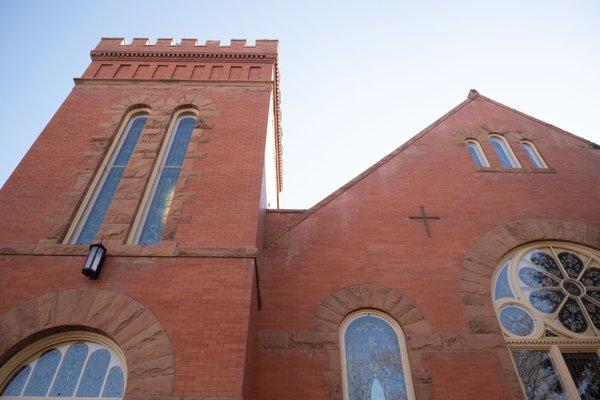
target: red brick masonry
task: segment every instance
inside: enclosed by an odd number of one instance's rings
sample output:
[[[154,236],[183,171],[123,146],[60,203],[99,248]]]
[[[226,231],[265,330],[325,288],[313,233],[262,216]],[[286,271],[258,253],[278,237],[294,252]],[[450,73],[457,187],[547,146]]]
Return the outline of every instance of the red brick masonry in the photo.
[[[501,257],[519,245],[544,240],[568,241],[600,249],[600,151],[597,145],[471,91],[466,100],[369,169],[308,210],[265,210],[265,148],[268,132],[274,132],[277,185],[281,188],[281,139],[276,41],[257,41],[254,47],[236,39],[227,47],[211,40],[204,45],[185,38],[179,46],[164,38],[151,45],[143,38],[124,45],[121,39],[105,39],[91,52],[92,62],[0,192],[0,365],[29,343],[54,332],[88,330],[108,336],[124,350],[128,372],[126,394],[127,399],[262,400],[343,399],[338,327],[349,313],[366,308],[380,309],[398,322],[405,336],[416,399],[522,399],[521,390],[491,303],[491,276]],[[98,236],[108,246],[108,257],[99,280],[91,281],[79,274],[88,248],[64,243],[65,236],[127,112],[140,107],[150,108],[149,117]],[[155,246],[127,245],[126,241],[174,111],[189,107],[200,114],[182,169],[161,242]],[[524,168],[502,169],[487,138],[493,132],[506,138]],[[475,168],[464,144],[468,138],[478,139],[492,166]],[[520,145],[523,138],[533,142],[550,168],[534,169]],[[441,219],[430,221],[431,237],[426,236],[422,221],[408,218],[422,206]]]

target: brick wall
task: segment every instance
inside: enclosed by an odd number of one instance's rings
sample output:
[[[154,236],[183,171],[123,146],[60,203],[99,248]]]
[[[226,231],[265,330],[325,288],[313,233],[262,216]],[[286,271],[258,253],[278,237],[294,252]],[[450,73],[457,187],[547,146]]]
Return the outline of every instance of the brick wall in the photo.
[[[270,112],[278,116],[277,45],[276,41],[257,41],[254,47],[235,39],[228,47],[212,41],[202,45],[187,39],[177,46],[167,39],[151,45],[138,38],[128,45],[120,39],[103,39],[93,52],[90,65],[0,192],[0,315],[6,318],[0,321],[0,355],[11,355],[41,332],[72,329],[64,325],[62,305],[49,307],[50,318],[31,315],[23,305],[70,297],[75,289],[101,289],[87,292],[100,299],[116,293],[123,298],[123,311],[111,300],[93,300],[91,309],[78,313],[70,324],[107,334],[123,347],[127,363],[135,362],[128,371],[127,397],[148,399],[154,396],[237,399],[251,388],[254,354],[255,322],[258,304],[255,264],[262,249],[265,199],[264,164],[267,133],[280,135],[277,118],[268,126]],[[150,109],[149,117],[96,239],[107,245],[109,255],[100,279],[92,282],[80,274],[88,247],[65,243],[65,237],[98,169],[128,112],[141,107]],[[149,247],[126,244],[174,112],[183,108],[194,108],[199,116],[185,158],[160,244]],[[140,328],[133,339],[121,340],[114,328],[94,319],[95,309],[105,307],[123,327]],[[129,303],[138,304],[157,321],[143,324],[137,315],[127,317]],[[169,338],[160,346],[150,344],[157,341],[154,330]],[[139,361],[139,353],[148,355],[146,363]],[[280,152],[279,135],[274,140]]]
[[[595,145],[473,93],[466,101],[371,168],[309,210],[267,210],[264,158],[266,135],[273,131],[277,157],[274,176],[281,188],[281,160],[276,42],[259,40],[254,47],[235,39],[229,46],[184,39],[180,45],[161,39],[154,45],[141,38],[124,45],[121,39],[104,39],[92,52],[92,63],[0,192],[0,360],[4,360],[41,335],[72,329],[88,329],[111,336],[124,350],[128,368],[127,399],[342,399],[339,325],[350,312],[368,307],[382,310],[398,321],[406,337],[412,379],[418,399],[522,398],[505,343],[493,314],[489,292],[493,268],[502,255],[518,244],[544,239],[568,240],[600,249],[600,203],[599,152]],[[142,105],[152,111],[97,238],[107,244],[110,253],[100,279],[91,282],[79,274],[88,248],[64,243],[65,235],[127,112]],[[173,113],[183,107],[195,108],[199,115],[160,244],[148,247],[127,245],[127,238]],[[486,138],[491,131],[505,135],[524,168],[515,171],[502,168]],[[464,145],[466,138],[478,138],[492,166],[476,169]],[[523,138],[534,142],[550,168],[545,170],[532,169],[519,143]],[[430,221],[432,236],[427,238],[422,221],[409,219],[422,206],[442,219]],[[275,127],[267,127],[271,111]]]
[[[313,389],[319,398],[341,399],[341,369],[329,365],[339,366],[338,322],[353,308],[339,311],[332,305],[322,317],[319,311],[329,295],[349,286],[384,287],[410,299],[419,309],[427,323],[415,330],[408,321],[400,322],[406,336],[417,399],[519,398],[520,393],[514,372],[494,316],[489,293],[492,269],[479,273],[477,285],[467,285],[463,267],[468,251],[481,238],[498,227],[519,220],[561,220],[576,223],[558,224],[541,223],[529,230],[510,225],[486,247],[501,249],[493,254],[495,262],[513,245],[531,240],[556,238],[600,247],[599,239],[591,233],[586,237],[586,227],[600,229],[600,151],[587,142],[472,93],[469,99],[407,144],[347,185],[304,213],[277,211],[268,212],[265,259],[262,274],[263,307],[259,315],[259,337],[263,338],[259,360],[258,398],[264,400],[285,398],[296,399],[306,398],[307,387]],[[504,133],[524,168],[515,173],[502,168],[487,139],[489,132]],[[486,169],[476,169],[463,142],[467,138],[478,138],[493,167]],[[534,171],[520,145],[521,139],[530,139],[536,146],[551,169]],[[323,317],[336,335],[327,339],[316,335],[305,345],[297,344],[293,336],[317,332],[315,320]],[[418,214],[421,205],[442,219],[429,221],[433,237],[427,238],[422,221],[409,219],[409,215]],[[392,313],[393,308],[357,293],[355,308],[370,306]],[[471,306],[463,295],[466,289],[485,294],[484,305]]]

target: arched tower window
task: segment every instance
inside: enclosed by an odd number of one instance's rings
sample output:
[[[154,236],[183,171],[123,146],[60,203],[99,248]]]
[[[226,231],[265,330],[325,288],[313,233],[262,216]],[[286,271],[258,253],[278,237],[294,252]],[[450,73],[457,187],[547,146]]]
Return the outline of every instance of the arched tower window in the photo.
[[[474,139],[466,139],[466,143],[469,153],[472,157],[473,161],[477,167],[490,167],[489,163],[478,141]]]
[[[85,206],[80,211],[70,232],[67,236],[68,241],[74,244],[88,244],[94,241],[110,205],[145,124],[148,118],[148,110],[135,110],[128,115],[123,126],[118,133],[117,138],[113,143],[113,147],[109,151],[109,156],[103,162],[97,175],[92,184],[92,190],[84,201]]]
[[[505,138],[499,135],[493,134],[489,136],[490,142],[496,154],[502,165],[507,168],[520,168],[521,166]]]
[[[151,245],[160,241],[181,169],[193,130],[196,124],[197,117],[193,110],[182,110],[175,115],[160,155],[157,167],[151,178],[151,182],[139,220],[133,239],[134,243],[142,245]]]
[[[537,149],[533,143],[528,141],[522,141],[521,144],[527,155],[531,163],[534,168],[548,168]]]
[[[548,399],[583,400],[600,399],[600,254],[592,249],[567,243],[545,242],[526,246],[514,251],[505,258],[494,275],[493,299],[497,316],[513,357],[522,386],[528,400]]]
[[[89,398],[122,399],[124,395],[126,374],[124,358],[114,343],[103,336],[86,332],[70,332],[49,337],[33,344],[18,354],[0,369],[0,398],[56,398],[60,397],[77,398]]]
[[[342,325],[341,334],[341,343],[343,366],[344,400],[395,400],[414,399],[410,371],[403,334],[398,324],[386,315],[373,310],[363,310],[349,316]]]

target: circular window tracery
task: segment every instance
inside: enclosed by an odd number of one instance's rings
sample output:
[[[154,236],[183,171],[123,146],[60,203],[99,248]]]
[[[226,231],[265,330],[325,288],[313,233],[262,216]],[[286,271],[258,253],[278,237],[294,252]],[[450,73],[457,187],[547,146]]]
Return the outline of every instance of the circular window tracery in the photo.
[[[569,337],[600,336],[600,258],[597,252],[581,246],[569,245],[562,243],[547,243],[525,247],[510,254],[495,275],[493,295],[497,314],[503,329],[508,336],[529,338],[561,335]]]
[[[85,332],[56,335],[35,343],[20,353],[0,369],[5,374],[0,374],[0,397],[21,398],[54,398],[58,397],[85,398],[123,399],[126,371],[122,356],[113,343],[100,335]],[[3,375],[9,379],[2,380]]]

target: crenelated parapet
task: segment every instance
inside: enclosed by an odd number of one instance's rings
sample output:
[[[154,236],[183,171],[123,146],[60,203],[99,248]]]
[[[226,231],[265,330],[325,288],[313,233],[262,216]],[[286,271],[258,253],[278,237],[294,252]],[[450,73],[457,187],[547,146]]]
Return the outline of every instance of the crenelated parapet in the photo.
[[[232,39],[228,45],[222,45],[220,41],[211,40],[201,43],[194,39],[183,39],[178,44],[172,39],[159,39],[153,43],[147,38],[135,38],[128,44],[124,38],[103,38],[91,53],[92,62],[83,75],[83,80],[154,80],[201,81],[247,81],[274,82],[277,86],[277,60],[278,40],[256,40],[255,45],[248,45],[246,40]]]
[[[178,59],[215,58],[236,59],[245,59],[254,60],[258,59],[277,60],[277,54],[278,40],[256,40],[255,45],[248,45],[246,39],[232,39],[229,45],[222,45],[220,41],[209,40],[202,44],[196,39],[183,39],[178,43],[171,38],[159,39],[153,44],[148,38],[135,38],[128,44],[124,38],[102,38],[100,42],[91,53],[92,59],[102,59],[118,57],[123,58],[145,58]]]
[[[74,80],[78,84],[104,84],[126,85],[143,83],[149,85],[195,85],[213,87],[227,87],[251,86],[273,91],[273,113],[275,126],[279,183],[281,186],[281,125],[278,56],[278,40],[257,40],[250,46],[246,40],[232,39],[229,44],[223,44],[219,41],[211,40],[201,43],[196,39],[182,39],[178,44],[171,38],[157,40],[153,43],[147,38],[135,38],[130,42],[120,38],[102,38],[96,47],[90,52],[92,61],[81,77]]]

